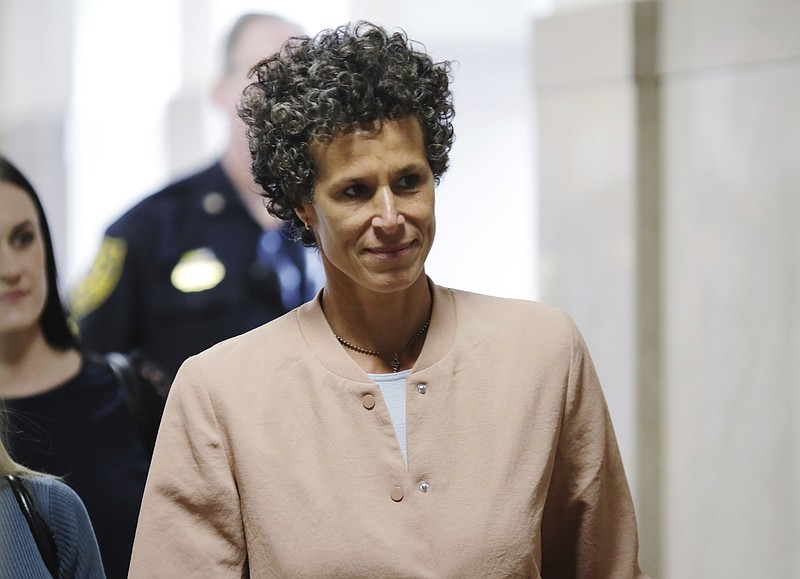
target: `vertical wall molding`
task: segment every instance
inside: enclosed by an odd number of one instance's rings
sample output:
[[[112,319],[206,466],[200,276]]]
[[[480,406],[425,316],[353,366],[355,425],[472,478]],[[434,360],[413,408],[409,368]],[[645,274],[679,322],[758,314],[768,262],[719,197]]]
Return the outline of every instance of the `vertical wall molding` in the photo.
[[[643,566],[655,576],[662,576],[661,553],[662,535],[664,448],[663,442],[662,359],[662,260],[661,159],[661,86],[658,69],[659,43],[659,2],[636,2],[633,6],[633,51],[636,101],[635,146],[636,168],[636,267],[636,353],[635,357],[637,434],[638,518],[642,533],[646,538],[642,546],[641,558]]]
[[[561,306],[573,315],[587,338],[609,404],[636,504],[641,540],[640,561],[651,576],[660,576],[663,502],[662,490],[661,309],[661,98],[658,71],[658,2],[626,1],[557,12],[536,22],[536,65],[539,147],[543,300]]]

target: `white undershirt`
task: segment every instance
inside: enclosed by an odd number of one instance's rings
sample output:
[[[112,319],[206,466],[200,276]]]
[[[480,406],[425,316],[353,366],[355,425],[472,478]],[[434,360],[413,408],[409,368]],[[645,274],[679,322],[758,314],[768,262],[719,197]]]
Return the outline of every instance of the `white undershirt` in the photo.
[[[403,457],[408,468],[406,424],[406,378],[410,373],[410,369],[395,373],[381,374],[367,374],[380,388],[390,416]]]

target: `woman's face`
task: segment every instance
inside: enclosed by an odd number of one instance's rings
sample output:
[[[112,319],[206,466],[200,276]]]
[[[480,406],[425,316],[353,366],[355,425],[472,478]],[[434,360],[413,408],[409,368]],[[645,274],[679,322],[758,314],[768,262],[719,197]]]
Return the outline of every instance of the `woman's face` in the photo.
[[[424,272],[424,264],[432,245],[435,233],[434,200],[434,178],[427,160],[421,128],[416,118],[408,117],[401,120],[384,121],[379,129],[357,131],[335,137],[330,142],[313,144],[312,149],[316,171],[313,200],[297,210],[297,215],[313,229],[325,268],[328,287],[354,291],[366,290],[381,293],[401,291],[411,286]]]
[[[47,294],[47,277],[45,263],[45,254],[37,211],[33,202],[23,190],[7,182],[0,182],[0,206],[3,210],[0,214],[0,337],[37,327],[44,307]]]

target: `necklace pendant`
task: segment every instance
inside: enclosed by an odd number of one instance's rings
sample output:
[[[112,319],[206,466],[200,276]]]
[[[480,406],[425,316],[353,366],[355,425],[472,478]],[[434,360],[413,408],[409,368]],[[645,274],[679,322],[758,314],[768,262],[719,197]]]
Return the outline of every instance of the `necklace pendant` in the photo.
[[[394,373],[398,372],[401,364],[399,358],[399,353],[395,352],[397,353],[394,353],[392,361],[391,362],[391,366]]]

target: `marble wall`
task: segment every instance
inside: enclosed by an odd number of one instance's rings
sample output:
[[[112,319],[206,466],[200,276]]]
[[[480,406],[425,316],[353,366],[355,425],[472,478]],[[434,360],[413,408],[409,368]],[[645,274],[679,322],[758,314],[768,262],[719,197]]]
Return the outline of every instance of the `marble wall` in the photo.
[[[665,559],[671,577],[800,577],[800,494],[798,396],[800,368],[800,309],[798,279],[800,268],[800,113],[800,2],[733,1],[663,3],[663,167],[664,285],[665,427],[666,494]]]
[[[65,216],[68,210],[66,198],[67,178],[64,143],[65,117],[72,87],[71,79],[73,38],[70,34],[74,0],[46,3],[42,0],[27,2],[0,0],[0,114],[0,152],[20,167],[37,190],[50,217],[49,224],[57,258],[62,263],[65,258],[67,227]],[[48,18],[41,18],[43,8],[48,12]]]
[[[633,485],[640,522],[643,566],[655,577],[678,578],[800,577],[800,422],[796,418],[800,409],[800,306],[797,298],[800,263],[800,63],[800,2],[776,0],[666,0],[659,2],[617,2],[558,10],[536,24],[543,299],[571,310],[587,337],[606,390]]]

